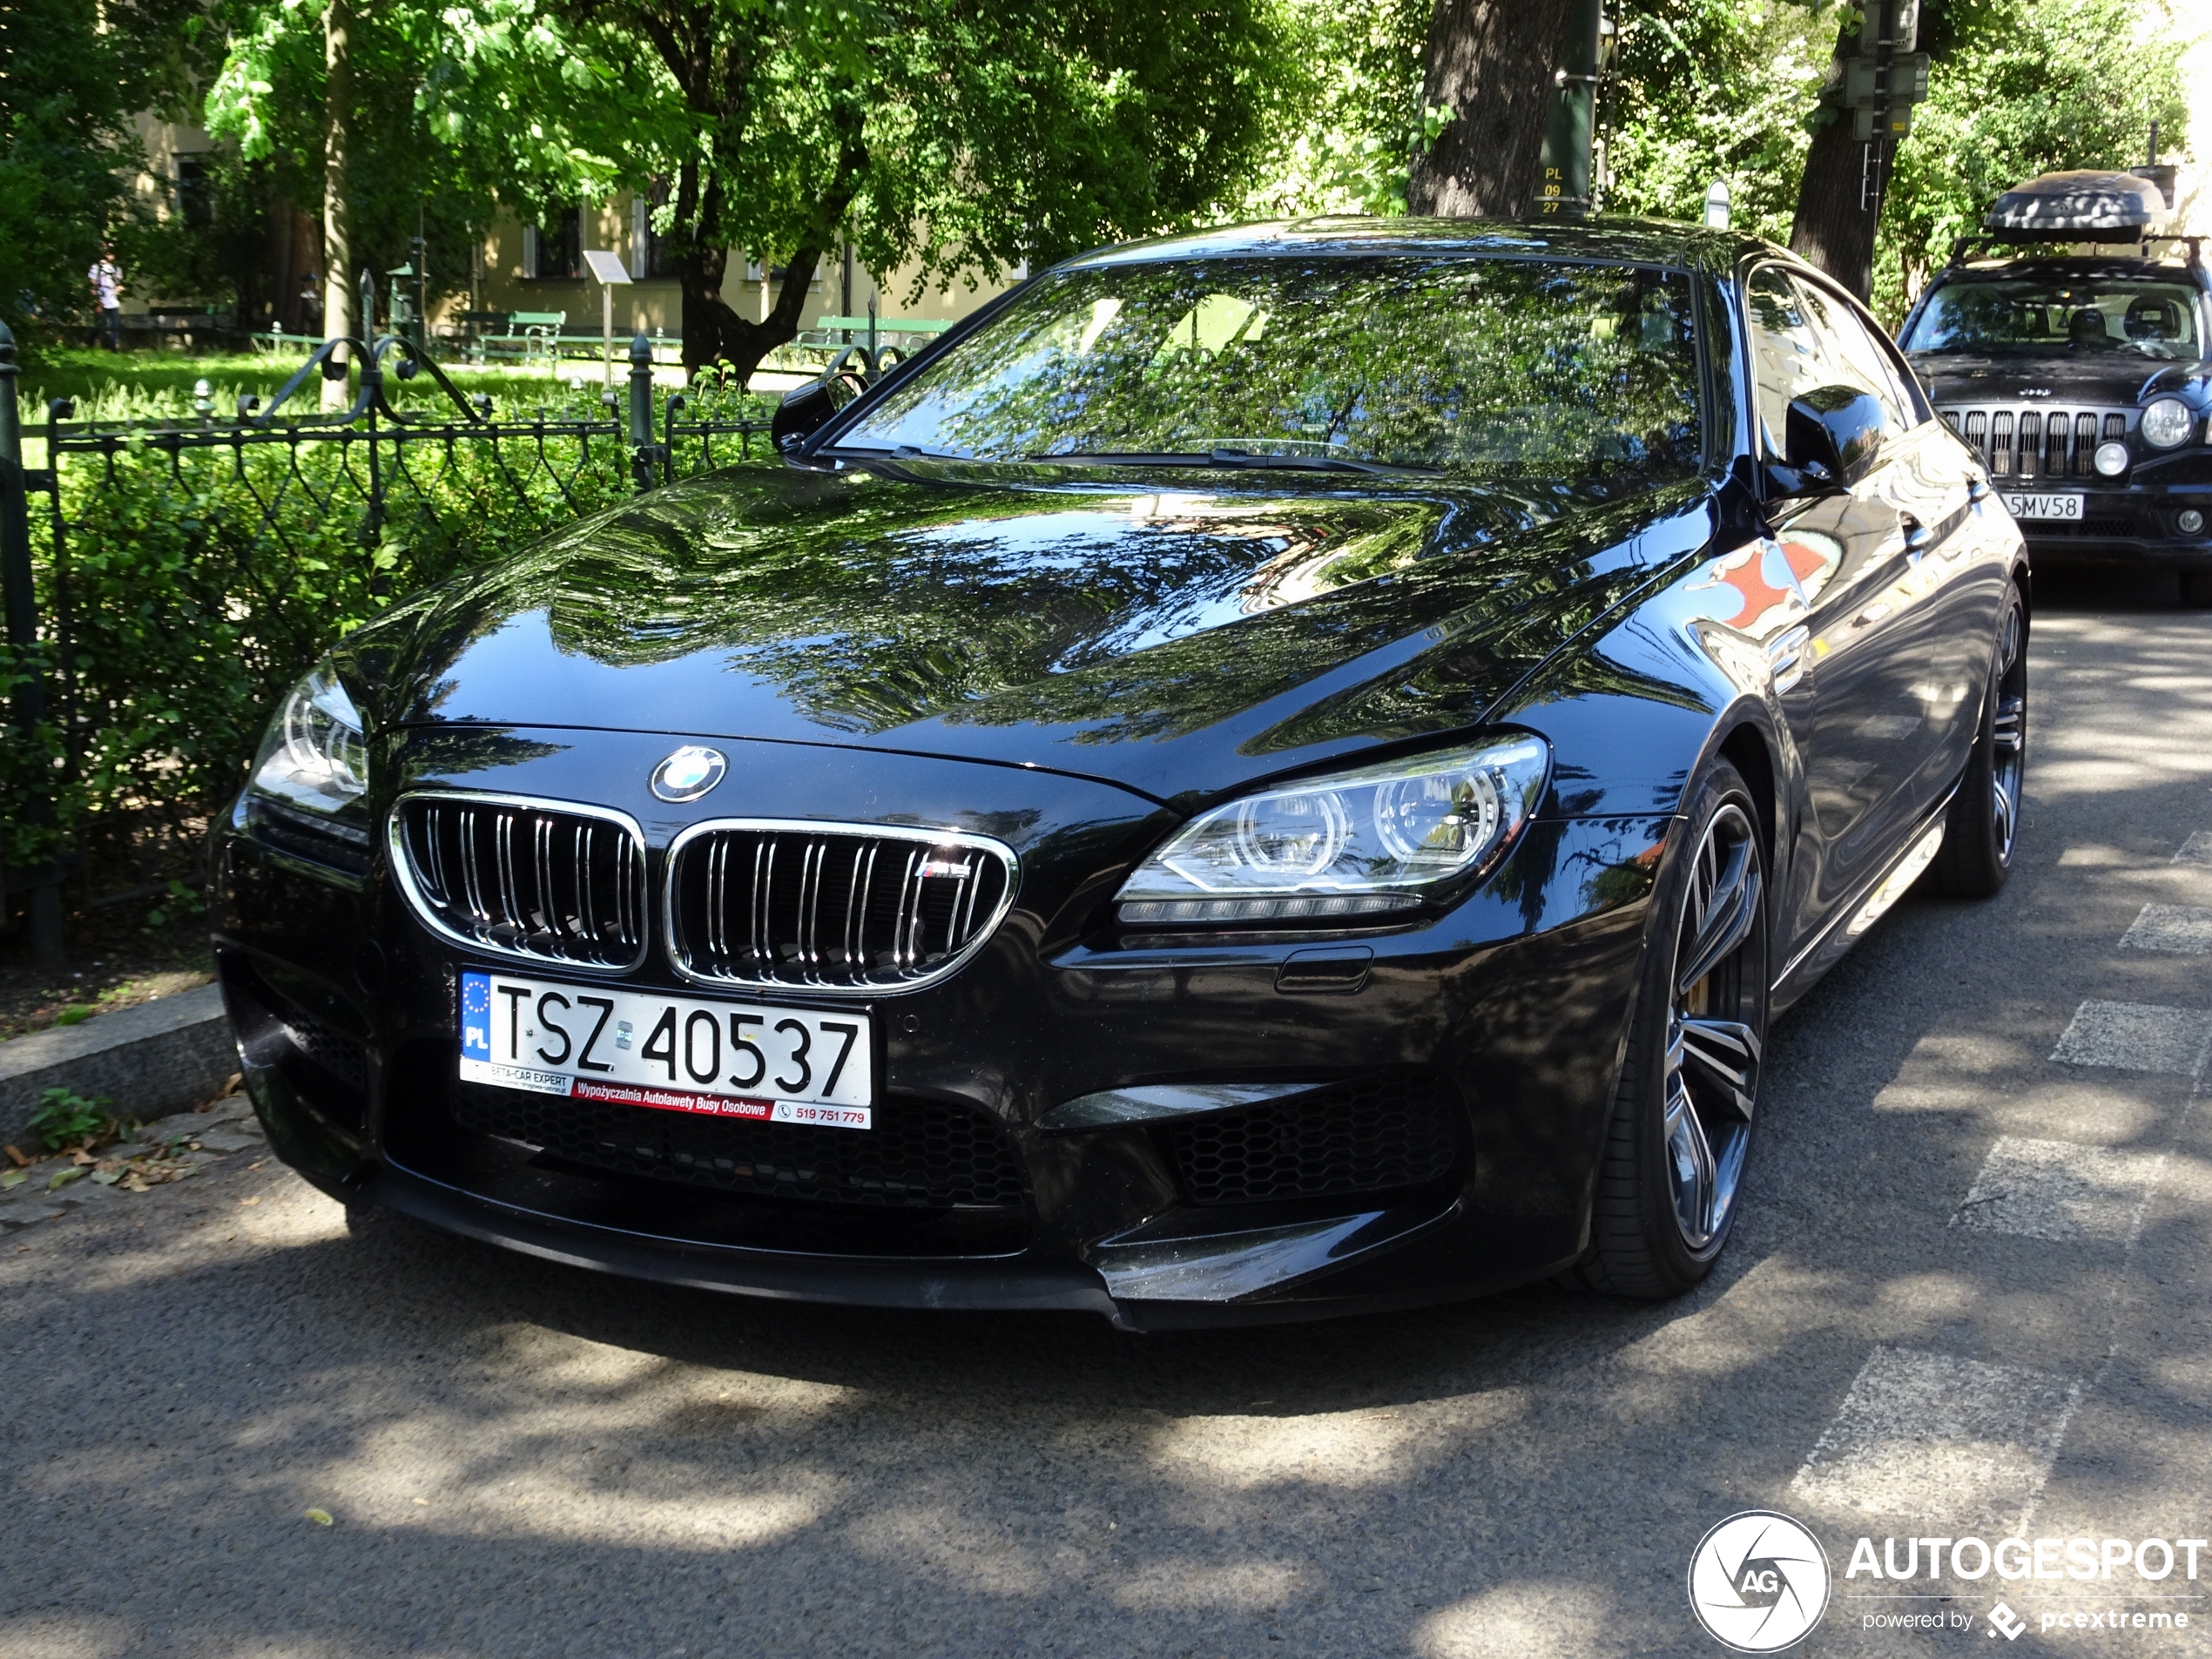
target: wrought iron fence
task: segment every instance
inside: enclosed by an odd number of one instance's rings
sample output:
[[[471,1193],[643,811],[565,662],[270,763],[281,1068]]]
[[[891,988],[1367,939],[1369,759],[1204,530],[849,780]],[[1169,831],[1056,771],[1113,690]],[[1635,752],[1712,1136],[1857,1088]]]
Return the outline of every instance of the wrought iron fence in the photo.
[[[251,395],[220,416],[203,393],[189,421],[79,423],[66,400],[44,411],[45,467],[22,467],[12,339],[0,334],[0,575],[5,577],[7,646],[0,677],[12,692],[16,765],[0,766],[0,807],[14,826],[0,840],[0,927],[6,926],[6,888],[29,888],[35,954],[49,959],[60,949],[57,884],[81,865],[87,813],[166,813],[176,824],[235,772],[262,705],[347,626],[366,620],[399,594],[529,541],[565,520],[698,471],[766,453],[767,421],[720,415],[698,391],[670,395],[657,409],[650,341],[633,339],[625,394],[604,393],[602,416],[572,409],[496,415],[489,398],[467,396],[416,344],[401,336],[327,341],[263,409]],[[358,382],[349,407],[326,414],[295,407],[304,390],[344,375],[348,354]],[[419,381],[428,402],[395,398],[401,383]]]

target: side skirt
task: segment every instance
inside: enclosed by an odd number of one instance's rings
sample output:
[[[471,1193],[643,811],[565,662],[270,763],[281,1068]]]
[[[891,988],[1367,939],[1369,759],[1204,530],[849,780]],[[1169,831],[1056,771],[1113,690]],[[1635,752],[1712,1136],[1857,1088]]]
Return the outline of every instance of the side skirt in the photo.
[[[1964,777],[1963,772],[1905,840],[1903,849],[1876,879],[1843,907],[1823,931],[1799,950],[1776,977],[1770,994],[1770,1015],[1778,1015],[1809,990],[1911,887],[1932,860],[1942,845],[1949,809]]]

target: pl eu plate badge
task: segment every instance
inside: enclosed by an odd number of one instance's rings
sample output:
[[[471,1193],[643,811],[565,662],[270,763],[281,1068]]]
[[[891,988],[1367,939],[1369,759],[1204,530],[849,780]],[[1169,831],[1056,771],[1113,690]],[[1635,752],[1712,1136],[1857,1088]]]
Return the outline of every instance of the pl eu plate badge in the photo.
[[[462,1052],[464,1058],[487,1062],[492,1059],[490,1025],[490,982],[488,975],[476,973],[462,974],[461,1003]]]

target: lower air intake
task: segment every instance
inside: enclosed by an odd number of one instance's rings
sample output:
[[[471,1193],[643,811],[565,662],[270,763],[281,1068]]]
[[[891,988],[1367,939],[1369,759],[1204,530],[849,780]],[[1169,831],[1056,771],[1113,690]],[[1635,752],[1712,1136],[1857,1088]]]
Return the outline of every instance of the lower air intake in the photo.
[[[1458,1112],[1450,1090],[1437,1080],[1416,1075],[1347,1082],[1284,1101],[1172,1123],[1163,1131],[1186,1195],[1193,1205],[1213,1205],[1352,1196],[1423,1185],[1447,1177],[1459,1163]]]
[[[1012,1211],[1026,1204],[1026,1188],[1012,1146],[996,1120],[975,1108],[926,1099],[893,1097],[876,1107],[874,1129],[860,1131],[720,1119],[526,1093],[466,1082],[457,1085],[451,1110],[454,1119],[467,1130],[530,1146],[572,1167],[736,1192],[834,1204],[934,1209],[982,1207]]]

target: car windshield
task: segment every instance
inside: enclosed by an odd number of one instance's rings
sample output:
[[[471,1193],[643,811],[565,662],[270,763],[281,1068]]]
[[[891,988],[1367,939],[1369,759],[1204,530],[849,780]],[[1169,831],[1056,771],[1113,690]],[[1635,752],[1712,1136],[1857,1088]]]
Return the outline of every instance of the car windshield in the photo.
[[[1946,282],[1935,291],[1904,343],[1906,351],[1919,353],[2136,354],[2161,361],[2194,360],[2200,354],[2194,290],[2171,281],[2121,277],[2081,280],[1973,278]]]
[[[1015,461],[1096,455],[1131,462],[1422,469],[1618,489],[1669,481],[1698,467],[1698,384],[1689,282],[1682,273],[1613,265],[1436,257],[1277,258],[1096,265],[1049,275],[840,437],[839,448]]]

